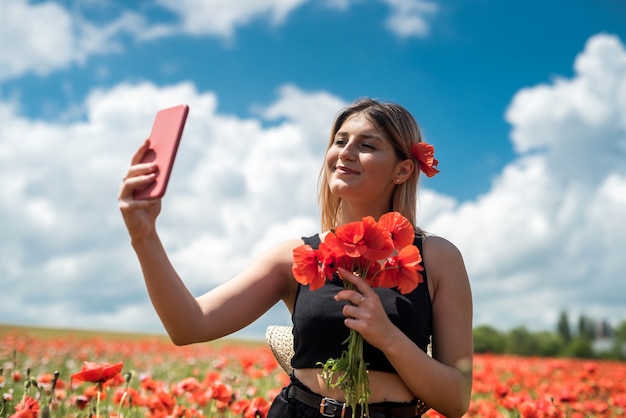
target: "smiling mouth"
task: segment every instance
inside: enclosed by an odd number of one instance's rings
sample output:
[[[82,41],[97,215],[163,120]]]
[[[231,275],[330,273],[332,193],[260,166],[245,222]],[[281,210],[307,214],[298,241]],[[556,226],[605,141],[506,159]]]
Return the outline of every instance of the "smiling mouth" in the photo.
[[[358,174],[357,172],[353,170],[343,166],[336,166],[334,171],[340,174]]]

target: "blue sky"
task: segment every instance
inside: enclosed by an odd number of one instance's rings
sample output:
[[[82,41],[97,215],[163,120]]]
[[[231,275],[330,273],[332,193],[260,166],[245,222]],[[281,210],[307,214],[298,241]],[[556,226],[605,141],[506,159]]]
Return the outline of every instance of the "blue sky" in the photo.
[[[626,3],[620,0],[503,2],[492,0],[451,1],[391,0],[141,1],[41,1],[9,0],[0,6],[0,171],[5,197],[0,204],[0,266],[15,298],[0,309],[0,322],[77,327],[157,331],[161,328],[152,312],[116,207],[115,192],[132,150],[148,132],[155,110],[184,101],[192,106],[189,121],[160,223],[162,235],[181,274],[195,293],[204,291],[237,272],[252,256],[280,240],[316,231],[315,182],[332,117],[341,106],[363,96],[398,102],[410,110],[421,125],[427,140],[435,145],[442,174],[422,182],[420,218],[426,228],[455,242],[465,255],[475,294],[476,323],[506,328],[521,325],[539,329],[552,327],[560,310],[615,321],[626,318],[626,309],[615,294],[626,294],[622,273],[626,265],[618,249],[624,236],[626,131]],[[259,336],[266,324],[289,320],[279,307],[245,333]],[[207,254],[218,254],[224,265],[207,264]]]

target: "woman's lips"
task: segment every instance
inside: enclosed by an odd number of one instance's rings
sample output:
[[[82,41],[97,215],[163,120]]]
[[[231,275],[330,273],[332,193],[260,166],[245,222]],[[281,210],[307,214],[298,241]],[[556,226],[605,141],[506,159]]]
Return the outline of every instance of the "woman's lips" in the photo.
[[[358,174],[358,172],[347,167],[343,166],[336,166],[335,169],[335,171],[341,174]]]

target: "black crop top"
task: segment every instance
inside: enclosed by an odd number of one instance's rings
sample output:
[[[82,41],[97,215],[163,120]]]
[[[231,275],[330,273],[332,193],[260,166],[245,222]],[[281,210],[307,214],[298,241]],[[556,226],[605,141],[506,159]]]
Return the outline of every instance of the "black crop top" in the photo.
[[[349,328],[345,327],[342,307],[349,302],[333,300],[333,296],[344,288],[342,279],[336,278],[328,282],[321,288],[311,292],[308,285],[299,285],[292,316],[295,354],[290,362],[294,368],[320,368],[319,362],[324,363],[330,358],[339,358],[347,345],[342,344],[349,336]],[[426,271],[422,270],[423,280],[412,293],[403,295],[396,289],[374,288],[375,293],[379,296],[382,304],[392,322],[425,352],[429,342],[432,328],[432,305],[427,283]],[[381,351],[364,341],[364,358],[369,370],[397,373],[386,357]],[[316,250],[319,246],[320,240],[319,234],[302,240]],[[417,235],[413,243],[422,251],[422,237]]]

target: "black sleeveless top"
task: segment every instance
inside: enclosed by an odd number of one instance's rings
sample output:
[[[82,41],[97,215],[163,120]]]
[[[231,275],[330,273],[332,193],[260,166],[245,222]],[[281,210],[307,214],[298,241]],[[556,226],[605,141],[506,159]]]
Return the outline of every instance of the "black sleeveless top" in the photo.
[[[344,288],[342,280],[336,277],[331,281],[327,281],[323,287],[311,292],[308,285],[299,285],[292,316],[295,354],[290,362],[294,368],[320,368],[319,362],[324,363],[330,358],[340,358],[342,350],[347,349],[347,344],[341,344],[348,338],[349,328],[345,326],[342,310],[347,301],[334,301],[333,296]],[[421,271],[424,281],[412,292],[403,296],[397,289],[377,288],[372,289],[378,295],[390,320],[425,352],[432,332],[432,305],[427,283],[426,270]],[[381,351],[364,341],[364,358],[369,370],[397,373],[386,357]],[[305,243],[315,249],[319,247],[320,239],[319,235],[303,238]],[[413,243],[422,251],[422,237],[417,235]]]

